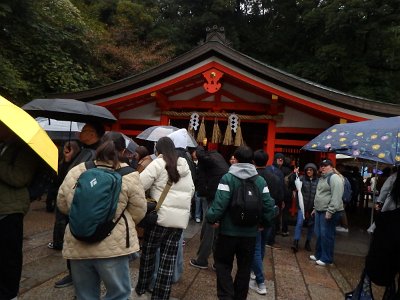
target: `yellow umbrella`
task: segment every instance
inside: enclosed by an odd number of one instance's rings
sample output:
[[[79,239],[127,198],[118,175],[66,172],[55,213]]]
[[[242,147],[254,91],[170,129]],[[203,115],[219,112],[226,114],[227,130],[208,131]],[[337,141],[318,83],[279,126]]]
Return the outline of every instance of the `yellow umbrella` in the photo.
[[[58,150],[56,146],[52,141],[47,134],[41,127],[38,122],[22,109],[12,103],[1,96],[0,97],[0,121],[3,123],[31,148],[53,169],[57,172],[58,164]]]

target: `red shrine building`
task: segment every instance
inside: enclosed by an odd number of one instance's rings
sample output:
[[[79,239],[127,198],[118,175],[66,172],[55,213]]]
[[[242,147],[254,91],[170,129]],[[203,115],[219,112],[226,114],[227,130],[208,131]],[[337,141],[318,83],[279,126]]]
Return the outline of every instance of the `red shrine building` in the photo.
[[[222,28],[213,27],[208,33],[204,43],[190,51],[162,65],[105,86],[79,92],[58,95],[59,98],[73,98],[106,107],[119,119],[111,128],[122,132],[129,136],[134,137],[149,126],[160,125],[171,125],[181,128],[191,128],[190,120],[202,122],[209,146],[220,151],[227,156],[232,152],[235,146],[223,143],[222,139],[227,130],[232,130],[232,141],[240,130],[244,142],[254,150],[262,148],[272,157],[274,153],[281,152],[302,164],[319,159],[318,153],[301,151],[301,147],[327,128],[338,123],[353,122],[400,115],[400,105],[378,102],[347,94],[309,81],[284,72],[254,59],[229,47]],[[223,137],[217,141],[213,136],[213,128],[217,123]],[[194,137],[198,135],[200,125],[193,128]],[[232,126],[232,115],[236,121],[236,126]]]

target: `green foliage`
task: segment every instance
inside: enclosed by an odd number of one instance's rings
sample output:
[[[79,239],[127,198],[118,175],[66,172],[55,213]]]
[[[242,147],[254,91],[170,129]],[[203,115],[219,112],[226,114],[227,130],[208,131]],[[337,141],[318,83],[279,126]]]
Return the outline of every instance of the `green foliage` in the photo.
[[[293,74],[341,91],[381,101],[400,103],[400,97],[397,87],[400,78],[400,2],[396,0],[200,0],[36,0],[3,0],[0,6],[0,44],[0,93],[16,102],[21,103],[54,93],[84,90],[133,75],[165,62],[176,56],[192,49],[205,39],[206,27],[223,26],[233,48],[259,60]]]

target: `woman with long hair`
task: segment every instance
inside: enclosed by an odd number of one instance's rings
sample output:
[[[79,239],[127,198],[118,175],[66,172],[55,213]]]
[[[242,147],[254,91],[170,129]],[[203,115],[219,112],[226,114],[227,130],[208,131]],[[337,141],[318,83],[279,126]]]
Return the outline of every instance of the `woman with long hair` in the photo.
[[[143,188],[140,181],[138,172],[130,172],[122,177],[122,185],[115,214],[113,220],[119,220],[109,236],[98,242],[90,243],[78,240],[73,236],[68,225],[65,231],[63,253],[64,258],[70,259],[73,282],[77,299],[100,299],[100,282],[103,281],[107,291],[105,299],[129,299],[131,294],[131,282],[128,255],[140,250],[135,226],[144,216],[146,212],[146,202]],[[97,167],[116,170],[129,165],[124,163],[125,141],[122,135],[116,132],[109,132],[102,138],[100,146],[96,149],[96,158],[94,162]],[[75,192],[75,185],[81,174],[86,171],[86,163],[81,163],[70,170],[60,188],[58,193],[57,204],[61,212],[68,215],[70,211]]]
[[[159,139],[156,145],[156,154],[158,157],[149,164],[140,175],[140,179],[145,190],[149,190],[150,196],[158,201],[169,180],[172,184],[158,212],[157,224],[153,227],[145,230],[144,238],[141,257],[138,283],[136,287],[136,294],[141,295],[148,291],[151,281],[155,266],[155,258],[157,249],[160,248],[160,264],[157,271],[157,276],[151,299],[169,299],[171,288],[173,273],[177,255],[178,243],[183,231],[187,226],[189,221],[191,200],[194,192],[194,186],[189,166],[186,160],[177,155],[174,144],[169,137],[164,137]]]

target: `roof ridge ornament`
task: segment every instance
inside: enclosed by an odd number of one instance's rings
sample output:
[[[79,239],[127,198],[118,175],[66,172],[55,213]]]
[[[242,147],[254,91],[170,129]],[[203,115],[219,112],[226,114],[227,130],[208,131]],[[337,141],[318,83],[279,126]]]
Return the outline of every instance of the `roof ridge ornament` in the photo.
[[[206,37],[205,42],[206,43],[210,41],[214,41],[219,42],[228,46],[231,44],[229,40],[227,39],[225,35],[225,31],[224,27],[219,27],[216,25],[212,26],[214,27],[206,27],[206,31],[207,33]]]

